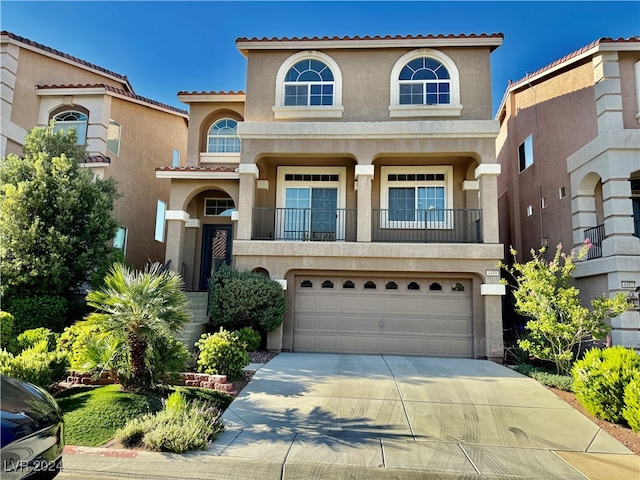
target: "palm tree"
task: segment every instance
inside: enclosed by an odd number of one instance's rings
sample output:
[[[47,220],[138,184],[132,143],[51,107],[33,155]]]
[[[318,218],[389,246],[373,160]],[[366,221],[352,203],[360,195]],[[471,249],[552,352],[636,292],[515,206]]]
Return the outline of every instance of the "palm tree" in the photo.
[[[164,269],[160,264],[155,265],[145,272],[133,270],[121,263],[115,263],[105,278],[104,285],[101,289],[90,291],[87,296],[87,303],[96,310],[88,316],[87,320],[100,326],[102,331],[119,339],[128,349],[131,377],[127,386],[136,388],[149,386],[151,378],[150,370],[146,363],[148,351],[163,339],[171,337],[180,331],[183,326],[190,321],[187,298],[183,291],[183,281],[176,272]]]

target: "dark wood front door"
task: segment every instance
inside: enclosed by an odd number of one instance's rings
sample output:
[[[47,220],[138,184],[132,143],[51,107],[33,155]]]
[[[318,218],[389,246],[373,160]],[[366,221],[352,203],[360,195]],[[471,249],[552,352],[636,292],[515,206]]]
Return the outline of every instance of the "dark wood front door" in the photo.
[[[209,279],[216,268],[223,264],[230,265],[231,261],[232,235],[232,225],[203,225],[203,234],[200,279],[199,286],[200,290],[207,290]]]

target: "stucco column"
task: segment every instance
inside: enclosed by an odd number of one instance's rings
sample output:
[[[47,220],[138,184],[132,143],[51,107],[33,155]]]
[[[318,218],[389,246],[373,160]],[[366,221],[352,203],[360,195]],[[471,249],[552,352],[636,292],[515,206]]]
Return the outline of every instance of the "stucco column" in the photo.
[[[181,269],[183,261],[183,249],[185,230],[185,224],[190,218],[187,212],[180,210],[168,210],[165,215],[167,226],[167,231],[165,253],[165,263],[171,261],[170,269],[182,274]]]
[[[374,165],[355,165],[355,176],[357,183],[357,242],[371,242],[371,231],[372,181],[374,174]]]
[[[251,240],[252,226],[252,219],[255,195],[255,188],[257,179],[259,176],[259,168],[254,164],[240,164],[238,169],[239,175],[239,194],[237,218],[238,218],[237,227],[237,240]]]
[[[503,331],[502,314],[502,297],[505,293],[505,286],[497,284],[483,284],[481,287],[481,293],[483,297],[485,308],[485,329],[486,357],[490,360],[497,362],[502,363],[504,356]]]
[[[494,163],[490,164],[480,164],[475,170],[475,177],[479,180],[480,198],[480,207],[482,210],[482,225],[483,243],[499,243],[498,199],[497,196],[498,189],[497,184],[497,177],[500,172],[500,165]]]

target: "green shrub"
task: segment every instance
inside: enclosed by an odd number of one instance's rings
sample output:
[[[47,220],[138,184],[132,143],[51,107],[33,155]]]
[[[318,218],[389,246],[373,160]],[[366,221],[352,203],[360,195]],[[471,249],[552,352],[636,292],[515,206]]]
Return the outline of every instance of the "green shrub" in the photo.
[[[64,352],[44,352],[40,351],[35,348],[25,350],[18,355],[14,356],[5,352],[0,357],[0,373],[7,376],[24,380],[47,389],[51,384],[65,377],[69,364],[68,355]]]
[[[44,327],[26,330],[17,337],[14,353],[18,353],[24,350],[39,346],[38,350],[48,352],[54,351],[56,349],[57,339],[59,335]]]
[[[541,368],[528,364],[521,364],[513,368],[517,371],[534,379],[540,383],[546,386],[566,391],[572,391],[573,379],[571,376],[557,374],[549,372]]]
[[[165,383],[170,383],[180,377],[180,373],[185,371],[191,358],[191,354],[182,342],[171,337],[160,337],[149,349],[147,356],[148,367],[151,377],[152,384]]]
[[[286,308],[286,297],[281,285],[277,282],[260,274],[248,271],[237,271],[224,266],[217,270],[210,280],[210,307],[209,314],[213,328],[223,327],[232,330],[237,330],[247,326],[266,332],[272,331],[282,324]]]
[[[633,431],[640,433],[640,377],[636,377],[626,386],[624,394],[624,403],[625,405],[622,412],[623,417],[627,422]]]
[[[0,349],[9,349],[14,338],[13,334],[14,328],[14,318],[12,314],[8,312],[4,311],[0,311]]]
[[[592,349],[585,354],[584,358],[575,363],[572,372],[574,380],[573,387],[576,397],[588,412],[597,417],[616,423],[620,423],[624,421],[622,414],[624,406],[624,399],[625,387],[635,378],[640,377],[640,357],[633,350],[618,346],[604,349]]]
[[[225,429],[219,419],[220,411],[212,404],[195,401],[188,401],[180,392],[175,392],[170,395],[165,403],[165,409],[154,415],[150,414],[131,421],[116,433],[116,440],[128,447],[134,447],[141,446],[150,450],[180,453],[190,450],[203,450]]]
[[[205,373],[226,375],[229,380],[233,381],[242,378],[243,374],[242,369],[249,364],[249,358],[243,346],[240,342],[237,337],[220,327],[220,332],[213,334],[203,334],[195,345],[199,352],[198,361],[198,370]]]
[[[81,370],[80,366],[84,361],[83,352],[90,338],[101,336],[103,333],[97,325],[90,324],[86,321],[79,321],[66,328],[59,336],[57,342],[57,349],[69,352],[71,367],[76,370]]]
[[[8,309],[14,315],[14,332],[18,334],[26,330],[44,327],[56,332],[62,332],[66,319],[68,306],[65,298],[57,296],[32,296],[12,299]]]
[[[260,346],[261,340],[261,336],[259,332],[250,327],[245,327],[231,333],[236,336],[241,343],[245,345],[246,352],[253,352],[257,350]]]

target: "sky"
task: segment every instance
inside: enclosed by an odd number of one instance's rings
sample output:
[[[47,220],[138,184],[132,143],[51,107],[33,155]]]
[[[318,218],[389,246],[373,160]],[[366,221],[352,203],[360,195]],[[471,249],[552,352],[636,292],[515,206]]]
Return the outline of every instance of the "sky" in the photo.
[[[626,38],[640,35],[640,1],[550,1],[542,2],[518,0],[500,1],[332,1],[171,1],[22,1],[0,0],[0,28],[128,77],[137,94],[180,108],[188,108],[176,98],[179,91],[236,91],[245,89],[246,59],[235,47],[236,38],[352,36],[503,33],[503,44],[492,53],[492,99],[495,113],[510,80],[516,81],[601,37]]]

